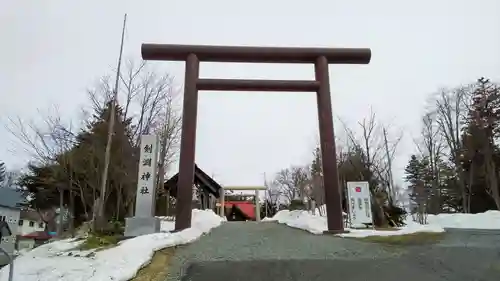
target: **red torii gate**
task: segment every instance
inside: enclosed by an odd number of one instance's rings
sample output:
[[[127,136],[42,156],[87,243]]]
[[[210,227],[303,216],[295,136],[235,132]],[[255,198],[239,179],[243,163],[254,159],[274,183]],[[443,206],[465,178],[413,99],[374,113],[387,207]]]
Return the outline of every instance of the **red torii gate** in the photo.
[[[196,135],[198,90],[215,91],[270,91],[293,92],[317,92],[317,102],[322,163],[328,226],[328,233],[338,233],[344,231],[341,201],[341,191],[339,186],[332,115],[332,111],[328,64],[369,64],[371,57],[371,50],[366,48],[301,48],[222,46],[154,44],[143,44],[141,50],[143,60],[186,61],[180,154],[175,229],[178,231],[191,227],[191,206],[194,169]],[[313,63],[315,67],[315,80],[283,80],[209,79],[199,78],[199,72],[200,62],[280,63]]]

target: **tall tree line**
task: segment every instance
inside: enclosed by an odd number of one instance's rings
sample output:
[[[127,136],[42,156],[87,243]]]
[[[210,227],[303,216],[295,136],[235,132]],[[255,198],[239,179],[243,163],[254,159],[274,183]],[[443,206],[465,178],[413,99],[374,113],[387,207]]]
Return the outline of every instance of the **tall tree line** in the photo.
[[[500,209],[500,148],[498,144],[500,129],[500,85],[485,78],[480,78],[475,83],[441,90],[433,96],[431,106],[422,119],[422,130],[421,135],[416,141],[418,152],[411,156],[405,170],[406,178],[411,196],[413,210],[422,213],[463,212],[468,213],[474,213]]]

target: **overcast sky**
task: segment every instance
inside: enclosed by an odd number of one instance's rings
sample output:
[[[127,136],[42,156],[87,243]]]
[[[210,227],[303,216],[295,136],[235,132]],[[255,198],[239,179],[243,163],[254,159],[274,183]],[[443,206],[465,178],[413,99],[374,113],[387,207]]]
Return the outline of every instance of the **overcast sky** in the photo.
[[[0,115],[4,124],[9,117],[20,117],[27,122],[40,116],[37,110],[45,111],[57,104],[65,118],[77,118],[81,108],[87,106],[86,89],[100,76],[111,73],[116,65],[123,14],[128,12],[128,25],[124,52],[126,57],[140,60],[140,44],[145,43],[292,46],[366,47],[372,48],[372,62],[367,66],[330,65],[332,100],[337,135],[343,136],[340,117],[353,127],[373,109],[381,122],[393,125],[393,133],[403,129],[405,136],[399,147],[394,169],[397,181],[401,182],[404,166],[414,149],[413,139],[420,131],[420,121],[428,96],[439,88],[471,82],[482,75],[500,82],[500,0],[443,0],[437,1],[357,0],[346,1],[330,0],[265,0],[243,1],[226,0],[112,1],[18,1],[0,0],[0,86],[1,92]],[[292,164],[302,164],[311,159],[311,153],[318,139],[315,95],[311,93],[232,93],[200,92],[196,161],[208,174],[215,174],[216,179],[226,185],[262,185],[264,172],[268,175]],[[314,79],[313,66],[282,65],[202,64],[200,76],[229,78]],[[0,157],[11,169],[25,165],[29,158],[1,125]],[[175,74],[179,86],[183,81],[183,63],[154,62],[156,68]]]

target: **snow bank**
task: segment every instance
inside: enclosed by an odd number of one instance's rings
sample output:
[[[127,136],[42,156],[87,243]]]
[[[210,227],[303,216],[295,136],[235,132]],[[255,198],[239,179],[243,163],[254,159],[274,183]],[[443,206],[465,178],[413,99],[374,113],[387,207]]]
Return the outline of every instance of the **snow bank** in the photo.
[[[475,214],[463,214],[459,213],[455,214],[450,214],[428,215],[427,220],[428,224],[438,225],[444,228],[458,228],[481,229],[500,229],[500,211],[487,211],[487,212]]]
[[[291,227],[302,229],[314,234],[321,234],[327,230],[327,222],[326,218],[318,215],[313,215],[306,211],[292,211],[284,210],[279,212],[272,218],[266,220],[269,221],[276,221],[287,225]],[[435,225],[422,225],[411,222],[406,226],[393,231],[382,231],[370,229],[347,229],[350,233],[338,234],[338,236],[345,237],[357,237],[380,236],[400,235],[421,232],[445,232],[442,227]]]
[[[340,234],[338,236],[347,237],[356,237],[379,236],[399,235],[408,234],[419,232],[443,232],[445,228],[491,229],[500,229],[500,211],[486,211],[488,212],[477,214],[449,214],[429,215],[427,219],[428,224],[424,225],[413,222],[410,215],[406,222],[406,226],[397,229],[393,231],[379,231],[371,229],[348,229],[350,233]],[[313,215],[307,211],[291,211],[286,210],[278,212],[273,218],[266,218],[265,221],[276,221],[290,226],[308,231],[314,234],[322,234],[327,228],[327,222],[326,218],[318,215]]]
[[[168,233],[164,232],[141,236],[123,241],[118,246],[105,250],[95,252],[91,251],[81,251],[73,250],[83,241],[69,240],[57,241],[41,246],[18,257],[14,263],[14,280],[31,281],[109,281],[124,281],[133,278],[139,269],[150,261],[155,251],[168,247],[192,242],[197,239],[203,234],[220,225],[223,219],[210,210],[193,210],[192,227],[177,233]],[[8,280],[9,265],[0,270],[0,281]],[[168,231],[173,229],[173,221],[162,221],[162,231]]]
[[[264,219],[267,221],[276,221],[287,225],[291,227],[302,229],[310,232],[314,234],[322,234],[326,229],[326,218],[319,215],[312,215],[310,212],[301,210],[290,211],[288,210],[282,210],[277,213],[274,217]]]

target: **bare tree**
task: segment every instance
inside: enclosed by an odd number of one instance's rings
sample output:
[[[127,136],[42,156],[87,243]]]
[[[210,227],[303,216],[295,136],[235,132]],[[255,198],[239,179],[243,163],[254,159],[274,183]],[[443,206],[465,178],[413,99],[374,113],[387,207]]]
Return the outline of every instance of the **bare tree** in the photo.
[[[277,187],[281,196],[282,196],[287,203],[289,203],[293,200],[297,198],[298,192],[298,188],[294,185],[292,177],[292,173],[290,169],[286,168],[279,171],[276,175],[274,180],[273,181],[273,185]]]
[[[169,196],[162,193],[164,177],[168,172],[171,165],[175,160],[178,152],[181,124],[181,119],[178,106],[178,89],[174,82],[174,78],[168,74],[161,75],[144,61],[137,63],[132,60],[128,60],[120,74],[120,85],[117,97],[118,103],[122,105],[124,118],[132,120],[133,131],[131,136],[134,146],[139,149],[141,135],[154,133],[160,136],[159,174],[157,184],[159,195]],[[96,87],[87,91],[94,110],[102,111],[112,92],[111,80],[106,76],[100,79]],[[135,199],[134,192],[128,192],[129,196],[121,200],[131,216],[132,206]]]
[[[301,200],[303,201],[306,195],[306,190],[309,179],[308,176],[308,172],[305,167],[297,166],[293,166],[289,168],[283,169],[276,174],[273,184],[277,186],[279,190],[282,197],[289,203],[295,200]]]
[[[381,188],[386,189],[390,201],[395,191],[391,191],[390,164],[394,160],[398,146],[403,136],[402,130],[390,137],[389,132],[392,126],[384,125],[377,121],[376,114],[371,110],[369,117],[365,118],[358,124],[361,131],[361,138],[357,137],[355,132],[349,128],[345,122],[342,122],[347,136],[347,150],[341,158],[343,157],[344,161],[352,161],[353,157],[345,157],[353,153],[358,154],[362,158],[362,162],[366,171],[370,171],[377,180],[384,184]],[[362,179],[365,175],[360,175]],[[380,187],[371,187],[376,189]]]
[[[376,139],[379,137],[378,132],[379,129],[377,125],[375,112],[370,111],[370,116],[367,118],[363,118],[363,120],[357,123],[360,127],[362,136],[360,140],[357,136],[355,132],[349,128],[345,122],[342,122],[348,139],[347,146],[350,151],[355,151],[362,152],[363,162],[366,169],[370,169],[375,164],[379,157],[383,148],[383,144],[380,139]]]
[[[365,153],[365,158],[366,156],[365,162],[368,169],[372,166],[376,160],[378,155],[382,150],[382,143],[377,139],[376,131],[378,128],[376,120],[376,116],[374,112],[370,110],[370,115],[368,118],[364,118],[359,124],[362,130],[362,143]]]
[[[21,118],[9,119],[9,124],[6,125],[7,130],[21,143],[24,150],[35,159],[35,162],[46,167],[54,167],[56,164],[64,169],[68,169],[67,161],[71,161],[70,156],[65,155],[73,146],[75,142],[75,136],[70,122],[68,125],[63,124],[61,116],[58,111],[57,107],[54,107],[54,113],[44,116],[40,113],[42,117],[37,120],[44,120],[44,124],[37,124],[33,122],[25,122]],[[59,173],[63,172],[66,175],[58,175],[68,180],[65,184],[54,184],[59,193],[60,211],[65,206],[63,200],[63,193],[66,189],[70,194],[70,200],[69,204],[71,215],[74,211],[73,185],[71,181],[71,171],[57,169],[52,172]],[[38,210],[42,218],[49,226],[54,225],[55,211],[52,209],[48,210]],[[70,229],[72,233],[74,229],[73,221],[70,219]],[[62,224],[59,224],[60,229],[58,231],[60,235],[62,232]],[[87,202],[82,202],[85,206]]]
[[[271,207],[271,206],[276,208],[276,210],[278,210],[280,205],[279,202],[281,195],[281,193],[278,187],[272,181],[270,182],[266,180],[265,180],[264,184],[266,188],[265,193],[265,200],[266,208]],[[266,214],[268,212],[267,208],[266,210]]]
[[[160,196],[165,191],[164,194],[166,205],[165,207],[167,216],[170,215],[170,193],[163,188],[164,179],[168,171],[167,169],[172,165],[178,150],[178,146],[180,138],[181,120],[180,115],[177,114],[173,105],[173,101],[169,99],[168,106],[164,109],[164,118],[162,124],[156,130],[160,137],[160,147],[159,168],[157,186],[157,191],[160,191]]]
[[[462,149],[461,132],[465,123],[467,109],[471,95],[471,86],[463,86],[453,89],[444,89],[440,90],[436,99],[436,120],[441,135],[445,141],[446,149],[442,152],[446,152],[453,163],[455,167],[456,174],[458,178],[458,184],[460,188],[462,196],[462,207],[465,213],[470,212],[470,191],[465,182],[466,176],[462,168],[461,161],[461,153]]]
[[[423,149],[420,149],[422,156],[426,157],[429,161],[429,179],[431,188],[426,199],[428,202],[425,206],[429,205],[430,210],[426,210],[436,214],[440,212],[442,208],[441,203],[442,203],[440,185],[439,178],[440,180],[440,172],[439,165],[443,151],[443,145],[441,141],[440,131],[438,126],[436,123],[436,115],[432,112],[424,115],[422,122],[423,126],[422,131],[422,135]]]

